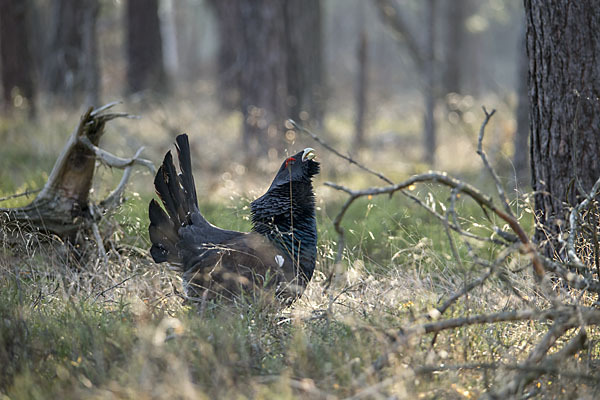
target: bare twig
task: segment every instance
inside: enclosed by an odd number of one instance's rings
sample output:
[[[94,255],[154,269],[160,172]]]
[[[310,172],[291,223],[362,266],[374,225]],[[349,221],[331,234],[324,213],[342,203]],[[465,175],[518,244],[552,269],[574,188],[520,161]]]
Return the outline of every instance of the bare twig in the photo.
[[[340,238],[338,246],[343,245],[343,230],[340,225],[342,219],[346,211],[355,200],[362,197],[393,193],[406,188],[417,183],[430,182],[438,183],[456,189],[469,196],[481,206],[490,210],[506,222],[517,236],[523,245],[524,252],[530,254],[532,258],[533,268],[536,276],[540,279],[544,276],[544,268],[538,254],[529,238],[515,217],[505,212],[494,204],[490,196],[487,196],[471,185],[450,176],[444,172],[432,172],[416,175],[404,181],[391,186],[381,187],[376,187],[360,190],[353,190],[341,185],[330,182],[325,182],[326,185],[338,190],[348,193],[350,196],[343,206],[334,220],[334,227]],[[338,247],[338,254],[342,251]]]
[[[487,157],[482,145],[483,139],[485,133],[485,129],[491,118],[495,114],[496,110],[495,109],[488,113],[487,109],[482,105],[482,109],[485,115],[485,118],[480,128],[478,139],[477,153],[481,158],[485,167],[488,171],[492,177],[496,186],[497,191],[507,214],[514,218],[514,216],[511,209],[505,194],[504,189],[500,181],[498,176],[495,171],[490,165],[487,159]]]
[[[143,147],[139,149],[133,157],[129,158],[122,158],[114,155],[92,144],[92,142],[87,137],[83,136],[78,140],[89,149],[94,152],[97,158],[102,162],[111,167],[123,169],[134,164],[138,164],[144,166],[149,169],[153,175],[156,171],[154,165],[150,160],[143,159],[138,157],[143,150]]]
[[[595,183],[592,188],[592,189],[585,199],[575,207],[573,209],[570,214],[569,220],[570,226],[570,230],[567,242],[567,253],[570,260],[579,266],[584,267],[584,264],[578,256],[575,250],[575,238],[577,234],[577,221],[580,216],[580,211],[589,205],[590,201],[596,197],[598,190],[600,190],[600,177]]]
[[[140,275],[140,273],[136,273],[122,280],[108,288],[105,289],[98,293],[94,298],[93,302],[95,303],[100,296],[104,296],[106,293],[120,286],[125,283],[131,279],[136,277]]]
[[[28,190],[24,192],[15,194],[0,198],[0,202],[8,200],[15,198],[26,196],[28,196],[32,194],[38,193],[43,189],[35,189],[33,190]]]
[[[118,185],[100,204],[101,207],[108,209],[115,207],[120,203],[122,196],[123,192],[132,172],[133,164],[128,165],[130,166],[125,167],[122,177]],[[132,159],[136,159],[143,150],[143,146],[135,154]]]
[[[438,311],[442,314],[458,299],[464,295],[468,293],[477,287],[481,286],[493,273],[497,267],[503,263],[513,252],[517,250],[517,247],[514,245],[504,250],[501,254],[488,269],[483,275],[466,285],[459,291],[450,296],[439,308],[438,306]]]
[[[468,363],[452,365],[447,364],[435,365],[425,365],[417,367],[413,370],[417,374],[429,374],[435,372],[468,370],[487,369],[498,370],[496,369],[514,370],[522,372],[539,372],[540,375],[545,374],[559,375],[566,378],[587,381],[596,382],[600,381],[600,376],[590,375],[566,370],[558,366],[545,365],[543,366],[534,366],[522,364],[488,363]]]
[[[549,369],[556,369],[559,363],[583,349],[587,346],[587,335],[584,329],[581,329],[578,334],[569,341],[560,351],[544,358],[537,356],[537,361],[533,360],[529,360],[523,365],[522,372],[515,375],[514,378],[499,390],[488,394],[488,398],[493,399],[502,399],[509,398],[522,391],[524,387],[536,379],[543,374]],[[554,331],[549,332],[549,336],[565,332],[564,327],[560,326]],[[552,337],[547,340],[553,344],[556,338]],[[536,363],[541,363],[541,368],[536,368]]]
[[[298,124],[292,119],[288,119],[288,122],[296,129],[307,134],[329,151],[352,164],[356,165],[359,168],[375,176],[389,184],[393,184],[393,182],[388,178],[381,173],[373,170],[367,167],[356,161],[350,157],[342,154],[335,149],[324,141],[318,136],[307,128]]]

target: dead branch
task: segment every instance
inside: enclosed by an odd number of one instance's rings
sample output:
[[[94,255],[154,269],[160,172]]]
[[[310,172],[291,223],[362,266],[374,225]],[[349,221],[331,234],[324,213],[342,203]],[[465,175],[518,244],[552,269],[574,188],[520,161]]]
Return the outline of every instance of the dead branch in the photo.
[[[488,369],[489,370],[513,370],[523,372],[539,372],[538,376],[543,374],[558,375],[566,378],[585,381],[594,382],[600,381],[600,376],[585,374],[566,370],[557,366],[535,366],[520,364],[490,363],[467,363],[452,365],[445,364],[435,365],[427,365],[419,366],[414,369],[415,374],[423,375],[424,374],[430,374],[435,372],[452,371]]]
[[[384,194],[392,194],[396,192],[407,188],[417,183],[421,183],[428,182],[441,184],[457,190],[469,196],[481,206],[487,208],[507,223],[516,235],[523,245],[524,252],[530,254],[532,257],[534,271],[537,277],[541,279],[544,274],[544,269],[537,252],[534,247],[529,238],[515,217],[505,212],[494,204],[492,198],[484,194],[474,187],[465,182],[452,177],[444,172],[432,172],[416,175],[404,181],[391,186],[381,187],[376,187],[360,190],[353,190],[344,186],[329,182],[325,182],[326,185],[340,191],[346,192],[350,195],[335,218],[334,221],[334,227],[339,236],[338,253],[340,252],[339,247],[344,245],[344,232],[340,225],[343,218],[347,210],[354,201],[362,197],[369,196],[374,196]]]
[[[409,347],[415,339],[430,334],[436,335],[444,331],[466,328],[475,325],[526,321],[553,322],[544,336],[533,343],[527,358],[517,365],[490,364],[488,368],[502,368],[517,371],[508,377],[508,383],[487,394],[491,398],[506,398],[523,392],[526,386],[542,375],[556,373],[569,356],[576,354],[587,346],[586,327],[600,325],[600,308],[582,305],[589,304],[589,297],[584,300],[584,294],[595,293],[600,294],[600,282],[576,254],[575,241],[582,228],[592,231],[591,236],[597,237],[595,230],[579,222],[588,215],[600,188],[600,178],[583,202],[571,212],[569,237],[567,245],[570,262],[558,262],[544,257],[539,254],[512,210],[499,177],[491,166],[483,149],[483,141],[486,127],[494,113],[482,108],[485,116],[479,132],[477,152],[495,184],[500,205],[489,195],[461,180],[450,176],[444,172],[430,171],[387,186],[369,188],[358,190],[330,182],[324,184],[347,194],[347,198],[332,222],[338,235],[338,249],[336,261],[340,261],[345,247],[342,223],[347,211],[355,201],[361,198],[385,194],[390,196],[399,191],[424,208],[443,224],[456,263],[461,269],[467,265],[462,262],[451,229],[462,238],[472,264],[486,269],[474,280],[467,282],[438,307],[420,318],[437,319],[459,299],[481,286],[495,273],[506,286],[522,301],[526,308],[434,321],[413,325],[399,330],[390,347],[364,371],[360,378],[363,382],[389,364],[389,360]],[[493,234],[488,239],[463,230],[456,211],[456,201],[460,194],[466,195],[479,205],[492,225]],[[513,271],[505,266],[516,250],[530,258],[537,283],[534,300],[521,295],[508,274],[517,274],[524,268]],[[450,188],[450,203],[444,214],[439,213],[409,192],[416,184],[431,183]],[[504,247],[492,262],[478,256],[467,238],[495,243]],[[307,133],[329,150],[381,179],[378,173],[343,155],[325,143],[313,133],[293,124],[297,128]],[[550,291],[548,275],[559,277],[566,285]],[[555,349],[574,328],[579,328],[579,332],[557,351]],[[506,223],[511,230],[505,232],[491,220],[493,215]],[[381,388],[377,383],[373,388]]]
[[[359,168],[375,176],[389,184],[393,184],[393,182],[388,178],[381,173],[373,170],[356,161],[349,156],[344,155],[328,144],[324,141],[318,136],[306,127],[299,125],[292,119],[288,119],[287,121],[293,128],[305,133],[312,137],[315,141],[322,145],[325,148],[339,157],[347,161],[351,164],[355,165]]]
[[[487,156],[484,150],[482,145],[486,127],[489,121],[496,111],[494,108],[489,114],[487,110],[484,105],[482,109],[485,115],[485,118],[480,128],[478,138],[478,142],[477,153],[482,160],[485,167],[491,175],[502,203],[507,214],[514,218],[514,215],[506,197],[503,187],[498,176],[487,160]]]
[[[431,182],[444,185],[469,196],[485,210],[486,208],[506,222],[522,243],[524,252],[531,255],[533,268],[536,277],[541,281],[544,275],[544,268],[537,251],[527,235],[511,211],[506,211],[496,206],[491,197],[483,193],[471,185],[458,179],[451,177],[445,172],[430,171],[424,174],[416,175],[400,183],[384,187],[373,187],[361,190],[355,190],[327,181],[325,185],[344,192],[350,195],[335,218],[334,227],[338,235],[338,255],[340,259],[344,244],[344,232],[340,225],[347,210],[355,200],[365,196],[374,196],[384,194],[391,194],[408,188],[417,183]],[[485,154],[481,150],[480,155],[496,180],[497,186],[501,192],[500,196],[506,207],[510,208],[506,199],[501,185],[495,173],[487,161]],[[489,113],[484,109],[486,117],[480,129],[479,142],[481,142],[487,124],[493,113]]]
[[[587,346],[587,335],[584,329],[581,329],[578,334],[574,337],[558,352],[544,358],[540,356],[538,360],[529,360],[523,364],[521,370],[503,387],[499,391],[488,393],[487,398],[492,399],[503,399],[510,398],[519,392],[522,392],[524,388],[548,370],[558,370],[558,365],[569,357],[579,352]],[[550,335],[559,334],[564,328],[559,326],[555,332],[549,332]],[[555,337],[551,337],[549,341],[555,342]],[[541,363],[540,368],[536,368],[536,363]]]
[[[567,242],[567,253],[571,262],[579,266],[584,267],[584,264],[578,256],[575,250],[575,238],[578,231],[578,226],[577,222],[581,215],[581,210],[587,208],[591,200],[595,198],[600,188],[600,177],[595,183],[590,192],[583,201],[573,208],[570,214],[569,220],[570,226],[570,230]]]

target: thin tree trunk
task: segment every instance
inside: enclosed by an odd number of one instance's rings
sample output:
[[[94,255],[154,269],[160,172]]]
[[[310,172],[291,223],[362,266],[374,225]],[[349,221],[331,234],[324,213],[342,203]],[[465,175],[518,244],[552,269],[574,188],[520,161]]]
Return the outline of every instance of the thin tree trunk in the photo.
[[[368,47],[367,34],[364,27],[360,33],[357,51],[357,82],[355,91],[356,111],[355,124],[354,149],[356,150],[364,146],[365,138],[365,119],[367,111],[367,87],[368,65]]]
[[[435,130],[435,119],[434,115],[435,107],[435,70],[434,66],[435,32],[436,0],[427,0],[427,15],[426,19],[427,27],[426,31],[425,62],[425,88],[424,92],[425,100],[424,127],[424,148],[425,152],[424,159],[427,164],[431,165],[435,164],[436,137]]]
[[[465,22],[467,14],[467,0],[453,0],[446,2],[446,17],[445,56],[444,85],[444,89],[446,93],[462,93],[462,80],[464,65],[464,53],[466,34]]]
[[[243,136],[244,144],[250,155],[265,154],[269,149],[281,150],[283,143],[282,138],[283,124],[287,117],[289,108],[287,102],[288,95],[286,69],[287,62],[283,3],[279,0],[262,0],[242,3],[241,9],[243,40],[243,57],[245,66],[241,72],[241,104],[244,116]],[[276,156],[276,151],[270,153]]]
[[[50,30],[50,55],[44,60],[46,68],[44,73],[49,92],[61,97],[71,104],[79,104],[84,94],[90,102],[98,103],[99,93],[99,74],[96,37],[96,22],[99,4],[97,0],[55,0],[52,4],[52,26]]]
[[[158,10],[158,0],[128,0],[126,12],[127,25],[127,84],[129,93],[134,93],[145,90],[149,90],[157,92],[164,92],[167,88],[167,80],[163,62],[162,43]]]
[[[232,110],[238,108],[240,104],[240,84],[241,74],[244,63],[245,52],[243,48],[244,39],[243,35],[242,18],[241,12],[242,2],[238,0],[210,0],[209,3],[216,17],[219,36],[219,43],[217,59],[217,67],[218,95],[222,107],[227,110]]]
[[[10,0],[0,0],[0,61],[4,103],[7,108],[29,106],[32,113],[35,109],[34,98],[35,94],[34,73],[34,68],[30,51],[30,41],[31,35],[29,21],[29,9],[32,5],[29,0],[16,1]]]
[[[98,48],[97,33],[97,22],[100,6],[98,0],[87,0],[87,5],[85,10],[82,30],[83,38],[83,49],[85,56],[83,59],[83,66],[85,98],[84,105],[87,107],[96,107],[100,105],[101,99],[100,74]]]
[[[600,52],[600,39],[597,28],[600,24],[599,3],[594,0],[548,2],[543,0],[525,0],[527,27],[527,48],[529,59],[529,85],[532,181],[535,198],[535,212],[537,220],[535,238],[539,244],[545,248],[546,254],[563,257],[565,252],[557,236],[567,223],[566,215],[569,206],[575,206],[585,193],[589,191],[600,175],[600,105],[598,101],[600,94],[600,65],[598,56]]]
[[[285,20],[285,29],[287,41],[287,71],[288,103],[290,107],[290,117],[305,122],[311,122],[317,125],[321,125],[324,112],[325,103],[323,85],[323,65],[321,0],[285,0],[284,4]]]

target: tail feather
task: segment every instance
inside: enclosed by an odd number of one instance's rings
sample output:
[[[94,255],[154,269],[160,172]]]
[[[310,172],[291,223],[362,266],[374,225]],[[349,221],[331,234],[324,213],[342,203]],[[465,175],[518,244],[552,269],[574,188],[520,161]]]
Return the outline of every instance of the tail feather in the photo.
[[[191,215],[198,213],[196,192],[192,174],[190,150],[187,135],[179,135],[177,139],[177,149],[181,173],[178,174],[170,151],[166,153],[162,164],[158,170],[154,182],[156,191],[163,205],[164,209],[154,200],[150,201],[149,210],[150,225],[149,232],[152,245],[150,252],[156,262],[167,262],[179,263],[183,261],[178,250],[178,245],[181,240],[179,229],[192,224]]]
[[[150,201],[149,210],[150,223],[149,230],[150,238],[152,243],[151,254],[155,262],[168,262],[186,265],[187,259],[204,246],[208,244],[216,244],[241,234],[240,232],[230,231],[221,229],[209,223],[198,210],[197,197],[192,170],[190,149],[187,135],[183,134],[178,136],[176,140],[180,172],[176,171],[171,152],[167,152],[154,180],[155,189],[162,202],[164,209],[154,200]]]
[[[153,258],[156,262],[161,262],[168,261],[175,262],[179,261],[172,256],[176,254],[176,247],[178,240],[177,231],[172,221],[158,203],[154,199],[150,201],[149,209],[149,215],[151,223],[149,227],[149,233],[152,244],[153,243],[150,251]]]
[[[179,176],[181,184],[186,194],[186,199],[188,203],[188,208],[191,209],[195,206],[197,207],[197,197],[194,180],[192,172],[191,159],[191,154],[187,135],[179,135],[176,139],[176,145],[181,173]]]

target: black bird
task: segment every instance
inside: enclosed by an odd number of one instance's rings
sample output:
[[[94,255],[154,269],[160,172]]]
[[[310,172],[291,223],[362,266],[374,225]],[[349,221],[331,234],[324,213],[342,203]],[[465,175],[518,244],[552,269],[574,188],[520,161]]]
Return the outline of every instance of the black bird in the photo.
[[[155,262],[168,262],[181,272],[187,296],[192,300],[227,298],[232,300],[246,294],[254,300],[259,296],[269,300],[275,298],[283,305],[288,305],[301,296],[315,269],[317,237],[315,213],[315,200],[311,178],[320,172],[319,162],[314,161],[315,151],[309,148],[285,159],[267,192],[251,203],[253,230],[247,233],[221,229],[208,222],[199,211],[194,181],[191,168],[191,156],[187,134],[176,137],[176,146],[179,160],[180,174],[176,171],[170,151],[166,153],[162,166],[158,170],[154,183],[165,210],[153,199],[149,204],[151,254]]]

